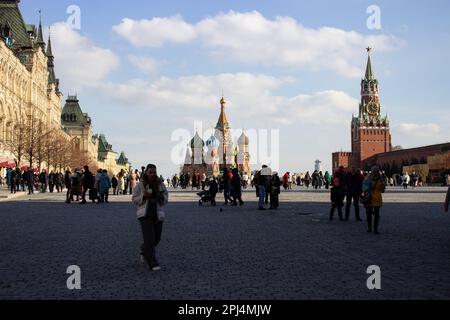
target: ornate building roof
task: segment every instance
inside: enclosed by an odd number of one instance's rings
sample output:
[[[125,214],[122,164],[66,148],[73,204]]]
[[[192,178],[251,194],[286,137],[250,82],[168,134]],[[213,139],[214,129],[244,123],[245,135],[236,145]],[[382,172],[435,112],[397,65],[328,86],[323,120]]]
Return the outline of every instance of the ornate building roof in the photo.
[[[87,114],[83,113],[79,104],[79,101],[76,96],[68,96],[66,103],[62,111],[61,116],[61,121],[63,126],[83,126],[91,124],[91,119]]]
[[[107,142],[105,135],[101,134],[100,136],[99,134],[99,153],[114,152],[112,148],[112,145]]]
[[[203,148],[205,144],[205,143],[201,137],[199,135],[197,131],[194,137],[190,142],[191,148]]]
[[[230,129],[229,123],[225,112],[225,108],[226,102],[223,96],[220,102],[221,106],[221,111],[216,127],[217,130],[221,130],[222,131],[225,129]]]
[[[238,140],[238,145],[241,146],[248,146],[250,142],[249,139],[249,138],[245,133],[244,131]]]
[[[5,31],[7,27],[11,37],[14,42],[13,46],[19,48],[31,48],[32,46],[31,40],[29,36],[27,25],[25,23],[17,3],[21,2],[17,0],[0,0],[0,31]],[[2,36],[6,36],[3,33]]]
[[[367,49],[368,53],[368,61],[367,63],[365,76],[364,80],[368,81],[375,80],[375,77],[372,68],[370,53],[372,49],[373,48],[368,47]]]
[[[122,152],[121,153],[118,159],[117,160],[117,164],[122,165],[124,165],[128,164],[128,159],[125,154],[126,153]]]

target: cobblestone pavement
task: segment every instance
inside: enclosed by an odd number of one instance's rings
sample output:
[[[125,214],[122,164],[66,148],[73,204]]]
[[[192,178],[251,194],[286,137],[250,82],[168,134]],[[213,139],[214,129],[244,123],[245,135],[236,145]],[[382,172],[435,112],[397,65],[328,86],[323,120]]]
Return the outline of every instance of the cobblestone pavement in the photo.
[[[282,193],[279,211],[257,211],[254,192],[245,193],[246,204],[242,207],[200,207],[197,202],[198,197],[190,192],[172,192],[167,210],[168,218],[164,225],[163,238],[157,254],[163,271],[151,272],[138,262],[138,249],[142,237],[129,196],[112,197],[112,203],[105,205],[90,204],[84,205],[63,203],[63,195],[51,194],[25,195],[0,203],[0,299],[293,299],[450,299],[450,215],[443,212],[444,188],[428,188],[417,190],[390,189],[386,192],[380,230],[382,234],[377,236],[366,232],[365,222],[328,222],[329,196],[326,191],[295,191]],[[69,291],[66,286],[66,268],[72,264],[81,267],[81,290]],[[381,269],[381,290],[368,291],[366,268],[371,265],[378,265]]]

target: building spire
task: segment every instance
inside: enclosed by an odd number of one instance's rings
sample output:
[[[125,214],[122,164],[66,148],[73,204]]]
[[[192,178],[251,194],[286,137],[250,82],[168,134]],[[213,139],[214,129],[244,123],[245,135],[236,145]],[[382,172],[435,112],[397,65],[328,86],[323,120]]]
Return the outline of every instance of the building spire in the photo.
[[[373,49],[369,47],[367,48],[366,48],[368,55],[368,59],[365,76],[365,80],[370,81],[370,80],[374,80],[375,78],[372,68],[371,59],[370,54],[372,50]]]
[[[229,125],[225,111],[225,107],[226,103],[225,99],[222,95],[222,97],[220,101],[221,107],[221,111],[218,122],[216,126],[216,129],[223,131],[225,129],[229,129]]]
[[[51,39],[51,30],[49,26],[49,35],[47,47],[47,57],[52,57],[52,58],[54,57],[52,52]]]
[[[45,53],[45,43],[43,39],[42,25],[42,21],[41,10],[39,10],[39,23],[37,39],[37,44],[41,47],[43,52]]]

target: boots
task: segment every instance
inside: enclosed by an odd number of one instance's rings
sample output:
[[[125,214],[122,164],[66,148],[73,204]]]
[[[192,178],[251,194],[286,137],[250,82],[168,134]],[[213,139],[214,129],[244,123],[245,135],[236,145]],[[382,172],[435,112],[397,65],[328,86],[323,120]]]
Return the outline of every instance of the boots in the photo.
[[[379,214],[377,215],[375,215],[374,224],[374,232],[375,234],[379,234],[378,229],[380,218]]]
[[[367,216],[368,231],[367,232],[371,233],[372,231],[372,216],[371,212],[367,212],[366,216]]]

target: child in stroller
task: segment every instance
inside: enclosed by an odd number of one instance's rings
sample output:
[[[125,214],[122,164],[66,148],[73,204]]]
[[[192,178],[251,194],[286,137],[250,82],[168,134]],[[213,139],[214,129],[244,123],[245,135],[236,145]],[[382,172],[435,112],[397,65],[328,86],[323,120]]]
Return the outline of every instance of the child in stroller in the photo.
[[[200,198],[199,203],[200,207],[204,202],[210,202],[212,206],[216,206],[216,200],[215,202],[216,195],[218,192],[218,184],[215,178],[213,178],[208,182],[209,189],[204,191],[198,192],[197,194]]]

